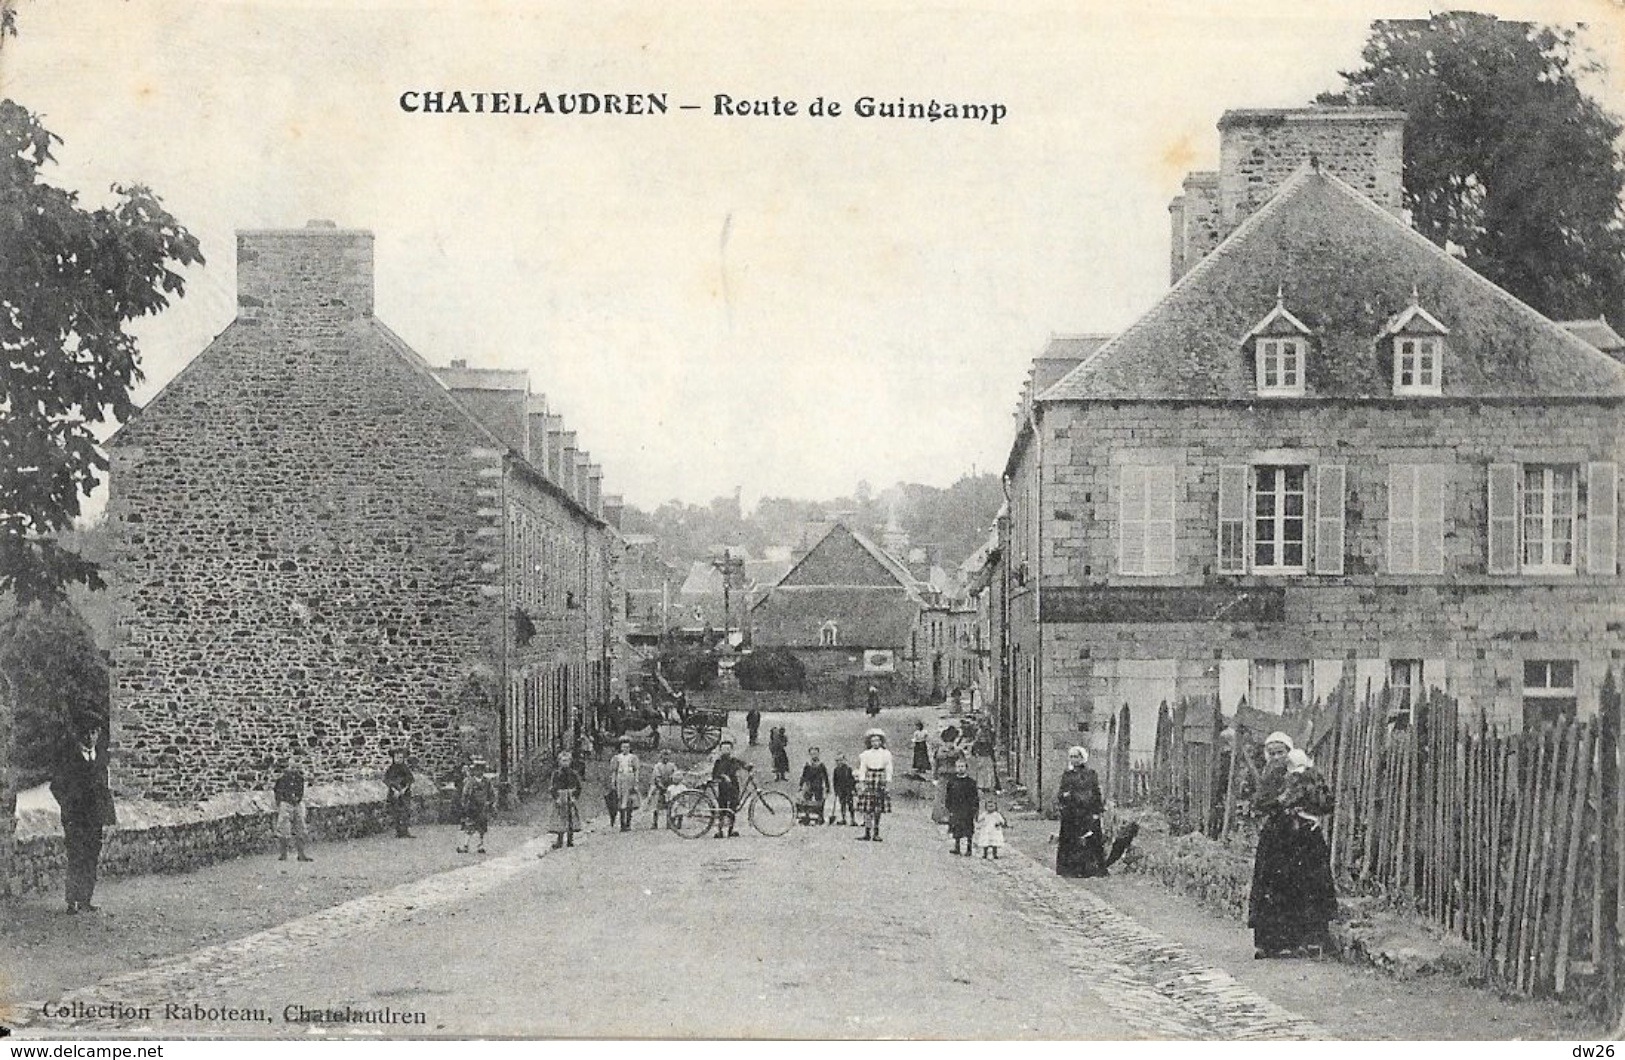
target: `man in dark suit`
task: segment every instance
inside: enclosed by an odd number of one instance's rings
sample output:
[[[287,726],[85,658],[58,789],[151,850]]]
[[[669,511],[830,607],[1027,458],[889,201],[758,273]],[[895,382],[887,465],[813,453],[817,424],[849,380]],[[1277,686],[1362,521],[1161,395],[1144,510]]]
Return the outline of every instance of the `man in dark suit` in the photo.
[[[395,827],[397,838],[416,838],[410,831],[411,793],[415,777],[408,763],[405,748],[397,747],[391,750],[392,761],[382,777],[388,789],[387,801]]]
[[[92,902],[105,826],[116,824],[116,813],[108,779],[107,744],[104,731],[97,722],[85,725],[76,733],[59,759],[50,789],[60,808],[67,858],[65,893],[68,914],[97,910]]]

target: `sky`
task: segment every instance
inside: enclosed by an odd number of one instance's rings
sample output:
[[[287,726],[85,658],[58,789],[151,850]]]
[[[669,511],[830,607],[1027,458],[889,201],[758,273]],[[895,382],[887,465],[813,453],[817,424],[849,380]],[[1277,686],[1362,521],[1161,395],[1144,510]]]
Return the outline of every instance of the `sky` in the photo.
[[[1425,5],[1369,2],[940,3],[574,4],[496,0],[463,3],[20,0],[20,36],[0,50],[0,92],[37,112],[63,141],[47,178],[99,205],[113,181],[148,183],[201,242],[208,264],[190,271],[187,297],[137,326],[146,377],[135,398],[144,403],[231,321],[235,310],[234,229],[297,227],[316,217],[376,233],[376,315],[430,362],[523,370],[605,470],[605,490],[647,509],[674,498],[699,504],[741,488],[747,506],[763,495],[823,499],[904,480],[946,487],[964,473],[1001,469],[1013,436],[1012,415],[1028,365],[1053,333],[1121,330],[1167,289],[1168,205],[1187,171],[1217,166],[1217,119],[1228,108],[1302,105],[1355,65],[1372,18],[1426,16]],[[660,117],[407,114],[398,105],[402,91],[666,92],[672,110]],[[1590,23],[1584,39],[1610,69],[1619,65],[1625,13],[1603,0],[1494,4],[1501,16]],[[1001,123],[856,118],[850,106],[861,96],[1004,105]],[[715,95],[800,103],[796,117],[716,116]],[[806,116],[817,97],[843,104],[842,117]],[[1625,107],[1611,78],[1596,89],[1617,113]]]

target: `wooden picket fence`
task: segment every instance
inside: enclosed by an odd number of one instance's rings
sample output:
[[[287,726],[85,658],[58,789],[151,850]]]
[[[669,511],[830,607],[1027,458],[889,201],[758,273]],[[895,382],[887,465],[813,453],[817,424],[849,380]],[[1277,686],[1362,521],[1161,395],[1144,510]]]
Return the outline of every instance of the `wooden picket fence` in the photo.
[[[1237,829],[1267,724],[1285,729],[1312,751],[1336,798],[1329,836],[1334,871],[1345,894],[1381,896],[1418,913],[1473,946],[1498,982],[1520,993],[1569,995],[1582,990],[1611,1001],[1617,1018],[1625,983],[1619,928],[1625,916],[1625,793],[1620,782],[1620,690],[1610,673],[1594,712],[1527,731],[1503,732],[1437,689],[1415,703],[1409,728],[1393,726],[1395,694],[1386,689],[1355,690],[1351,680],[1298,717],[1270,718],[1243,706],[1234,720],[1221,715],[1213,699],[1189,698],[1160,710],[1155,752],[1148,770],[1129,765],[1127,707],[1109,727],[1103,786],[1118,804],[1153,803],[1164,809],[1174,828],[1221,839]]]

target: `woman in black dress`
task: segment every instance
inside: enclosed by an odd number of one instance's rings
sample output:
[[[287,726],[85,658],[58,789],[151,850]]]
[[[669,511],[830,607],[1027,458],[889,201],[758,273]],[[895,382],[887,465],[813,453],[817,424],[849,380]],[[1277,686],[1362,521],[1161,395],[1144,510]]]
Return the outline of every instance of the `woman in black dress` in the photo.
[[[786,730],[782,727],[775,727],[770,732],[769,745],[775,779],[779,781],[786,780],[790,768],[788,752],[788,740]]]
[[[1068,768],[1062,775],[1056,801],[1061,815],[1056,864],[1056,874],[1066,877],[1107,876],[1106,857],[1102,836],[1103,799],[1097,774],[1087,766],[1088,751],[1080,745],[1068,750]]]
[[[1324,949],[1329,940],[1328,927],[1336,912],[1336,899],[1324,822],[1333,805],[1328,786],[1304,751],[1292,748],[1290,738],[1277,732],[1266,739],[1266,765],[1254,806],[1265,813],[1256,851],[1248,921],[1254,932],[1255,958],[1297,955]]]

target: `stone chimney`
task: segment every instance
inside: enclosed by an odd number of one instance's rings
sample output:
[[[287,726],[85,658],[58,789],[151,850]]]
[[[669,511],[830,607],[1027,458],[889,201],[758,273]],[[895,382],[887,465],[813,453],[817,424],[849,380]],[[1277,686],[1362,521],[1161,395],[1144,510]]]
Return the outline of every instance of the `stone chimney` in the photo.
[[[374,237],[370,231],[337,228],[332,221],[312,220],[302,229],[272,229],[244,230],[237,232],[238,320],[247,323],[286,319],[291,316],[330,322],[371,317],[374,309]]]
[[[579,456],[575,431],[564,431],[560,443],[560,464],[559,475],[556,482],[571,498],[578,497],[577,465]]]
[[[531,394],[528,401],[529,448],[525,458],[536,469],[546,474],[548,466],[548,434],[547,423],[548,417],[546,396],[541,394]]]
[[[1306,162],[1336,176],[1396,215],[1402,210],[1403,140],[1405,112],[1361,107],[1312,107],[1281,110],[1234,110],[1224,113],[1218,124],[1221,136],[1219,187],[1222,217],[1227,233],[1259,207]]]
[[[624,498],[617,494],[604,494],[602,498],[602,516],[606,522],[617,530],[622,528],[624,513]]]
[[[601,466],[596,464],[588,464],[586,470],[586,506],[594,515],[603,518],[602,490],[603,470]]]
[[[546,431],[547,463],[543,469],[551,481],[562,486],[562,456],[564,433],[562,416],[550,413],[545,417]]]
[[[528,410],[529,396],[527,373],[520,371],[469,368],[465,360],[454,360],[448,366],[432,368],[434,375],[451,393],[454,399],[512,450],[523,456],[530,451]]]
[[[1281,185],[1307,164],[1334,175],[1398,216],[1402,213],[1403,137],[1406,114],[1377,108],[1320,106],[1294,109],[1251,109],[1226,111],[1220,120],[1220,167],[1217,173],[1192,173],[1185,181],[1183,193],[1170,204],[1171,241],[1170,274],[1176,281],[1272,196]]]

